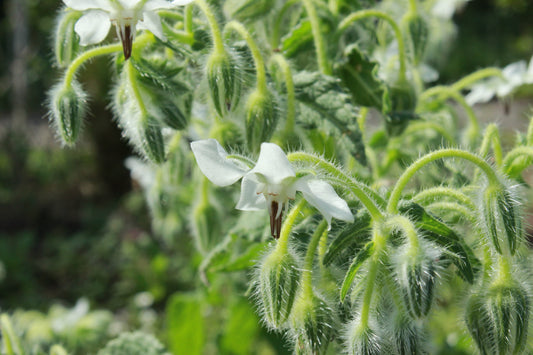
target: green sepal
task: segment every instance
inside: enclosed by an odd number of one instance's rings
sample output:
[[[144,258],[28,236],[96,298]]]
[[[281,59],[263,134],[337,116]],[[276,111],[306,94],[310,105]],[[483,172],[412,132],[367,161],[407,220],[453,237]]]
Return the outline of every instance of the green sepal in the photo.
[[[292,28],[290,32],[285,35],[281,40],[281,50],[286,58],[294,58],[298,54],[312,47],[313,43],[313,38],[311,24],[309,20],[301,20],[297,25]]]
[[[246,119],[245,123],[246,131],[246,138],[247,144],[250,150],[255,152],[259,150],[261,143],[269,141],[276,128],[279,118],[279,114],[274,97],[269,91],[263,92],[257,89],[251,93],[247,101],[246,110]]]
[[[341,289],[340,294],[340,298],[341,302],[344,300],[352,284],[357,272],[364,262],[373,254],[374,250],[374,242],[370,241],[359,251],[353,260],[345,276]]]
[[[175,95],[181,93],[186,92],[190,90],[187,84],[183,83],[175,78],[183,69],[182,67],[174,65],[171,61],[158,56],[154,56],[147,59],[141,56],[135,56],[129,59],[136,70],[138,74],[137,76],[144,86],[152,88],[160,88],[171,92]]]
[[[456,234],[454,230],[449,227],[436,217],[429,213],[420,205],[412,201],[402,201],[398,208],[400,213],[409,217],[415,224],[417,228],[421,231],[424,238],[433,242],[450,251],[452,253],[447,255],[456,266],[463,279],[472,284],[474,281],[475,274],[480,264],[479,260],[475,256],[470,247]]]
[[[522,223],[522,219],[519,213],[517,204],[507,190],[503,189],[499,195],[497,201],[499,212],[502,217],[502,221],[507,238],[511,255],[515,254],[517,248],[518,242],[522,237],[523,230]]]
[[[157,164],[164,163],[166,159],[165,146],[164,139],[161,130],[161,128],[155,118],[148,116],[141,121],[140,133],[141,139],[141,146],[143,151],[147,158]]]

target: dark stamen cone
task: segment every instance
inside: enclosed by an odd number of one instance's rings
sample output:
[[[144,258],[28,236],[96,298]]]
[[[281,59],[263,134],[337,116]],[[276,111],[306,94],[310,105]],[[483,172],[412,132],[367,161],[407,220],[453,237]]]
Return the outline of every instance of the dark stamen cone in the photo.
[[[126,60],[127,60],[131,57],[133,37],[131,31],[131,26],[128,25],[124,27],[124,31],[119,31],[120,37],[123,47],[123,51],[125,59]]]
[[[280,235],[281,228],[282,222],[283,212],[278,209],[282,208],[277,201],[273,201],[271,202],[270,211],[270,220],[271,234],[273,238],[278,239],[279,239]]]

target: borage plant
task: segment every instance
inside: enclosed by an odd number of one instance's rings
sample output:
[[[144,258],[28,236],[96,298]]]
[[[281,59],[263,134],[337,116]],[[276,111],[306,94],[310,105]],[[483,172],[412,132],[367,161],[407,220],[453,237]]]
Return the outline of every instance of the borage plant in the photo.
[[[523,212],[528,187],[521,174],[533,162],[533,124],[504,155],[498,129],[493,123],[483,129],[464,94],[473,87],[469,97],[492,85],[506,86],[497,92],[509,97],[530,79],[513,80],[498,68],[481,69],[448,86],[431,86],[455,30],[450,18],[461,1],[344,1],[340,0],[264,1],[241,0],[215,1],[111,0],[107,1],[63,0],[66,6],[58,18],[55,49],[57,66],[64,69],[63,79],[50,93],[51,118],[63,143],[70,146],[77,141],[87,113],[87,95],[75,76],[86,61],[102,55],[113,56],[114,87],[110,96],[119,127],[141,158],[127,160],[134,176],[142,182],[154,220],[154,232],[172,240],[187,232],[182,223],[168,224],[169,219],[187,221],[202,259],[198,272],[206,285],[221,273],[247,270],[255,263],[248,292],[264,324],[271,330],[285,335],[295,353],[411,354],[474,350],[487,354],[518,354],[527,352],[531,290],[530,251],[526,242]],[[112,23],[121,42],[94,46],[104,40]],[[243,211],[267,210],[270,216],[255,221],[253,212],[236,213],[234,207]],[[216,188],[233,184],[242,178],[239,199],[234,188]],[[381,116],[382,126],[369,125],[366,118]]]

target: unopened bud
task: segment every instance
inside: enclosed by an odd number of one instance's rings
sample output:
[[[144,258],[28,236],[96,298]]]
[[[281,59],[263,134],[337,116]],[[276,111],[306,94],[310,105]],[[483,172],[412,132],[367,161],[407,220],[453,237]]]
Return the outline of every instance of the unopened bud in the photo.
[[[276,127],[279,116],[273,95],[267,91],[256,90],[250,94],[247,102],[246,115],[246,135],[248,147],[253,151],[257,151],[262,143],[269,141]]]
[[[236,57],[225,51],[222,53],[213,52],[207,60],[206,71],[207,69],[207,79],[210,91],[210,94],[216,110],[219,115],[223,117],[237,106],[240,98],[242,82],[241,74]]]
[[[165,145],[163,136],[161,130],[161,128],[156,120],[150,116],[145,119],[141,120],[140,134],[141,142],[141,147],[147,158],[155,163],[159,164],[164,162],[166,158],[165,149]]]
[[[75,24],[81,16],[83,14],[78,11],[69,11],[67,12],[63,12],[58,18],[56,27],[54,52],[57,65],[61,68],[67,67],[77,55],[79,47],[79,37],[74,28]]]
[[[380,355],[384,353],[381,345],[382,341],[376,332],[368,326],[363,326],[360,321],[359,317],[357,317],[348,324],[346,332],[346,350],[349,355]]]
[[[429,36],[429,29],[427,21],[418,13],[414,12],[406,14],[403,20],[403,23],[406,33],[409,34],[411,40],[413,52],[413,59],[416,66],[423,58],[427,47]]]
[[[263,259],[259,267],[258,284],[258,296],[262,307],[262,311],[266,324],[273,329],[282,329],[289,317],[291,313],[298,288],[300,273],[300,269],[296,258],[291,252],[283,253],[276,249]]]
[[[482,193],[482,205],[481,209],[483,225],[492,244],[498,253],[505,254],[506,250],[513,256],[523,235],[523,227],[520,212],[519,203],[515,200],[512,190],[506,187],[502,186],[489,185]]]
[[[69,145],[73,145],[77,140],[82,127],[86,111],[86,94],[78,83],[74,81],[69,85],[58,84],[51,92],[50,99],[52,116],[54,124],[64,144]]]
[[[390,87],[385,92],[383,102],[383,112],[385,116],[387,133],[391,136],[398,136],[404,131],[410,121],[419,117],[414,113],[417,103],[417,94],[414,86],[405,80],[399,80],[397,83]]]
[[[316,295],[312,295],[304,296],[305,292],[302,292],[295,302],[291,316],[291,333],[294,338],[296,353],[303,354],[317,354],[321,352],[320,350],[326,348],[333,334],[334,320],[334,312],[332,308],[328,306],[325,300]]]
[[[508,286],[499,285],[491,287],[487,290],[480,290],[471,296],[466,307],[466,324],[482,355],[488,354],[493,355],[516,354],[521,353],[526,345],[530,307],[527,292],[519,285]]]
[[[409,355],[428,354],[424,349],[424,343],[422,340],[422,331],[415,324],[413,320],[412,320],[402,312],[397,312],[394,318],[394,321],[392,325],[392,345],[394,349],[394,353],[401,355]]]

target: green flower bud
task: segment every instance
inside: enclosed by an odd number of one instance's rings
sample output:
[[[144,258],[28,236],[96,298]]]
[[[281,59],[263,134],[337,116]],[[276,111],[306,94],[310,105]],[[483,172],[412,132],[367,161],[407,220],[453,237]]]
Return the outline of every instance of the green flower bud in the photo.
[[[414,12],[410,12],[405,16],[403,20],[404,30],[409,36],[412,44],[413,54],[413,59],[416,66],[422,59],[425,53],[428,44],[429,36],[429,27],[427,21],[418,13]]]
[[[486,189],[482,190],[481,203],[482,225],[486,232],[486,234],[497,252],[501,254],[508,252],[513,256],[520,241],[523,237],[524,232],[522,222],[519,204],[516,199],[513,190],[504,186],[495,186],[489,185]]]
[[[397,83],[385,90],[383,100],[383,112],[385,116],[385,121],[387,133],[391,136],[398,136],[404,131],[410,121],[418,118],[418,116],[414,113],[418,100],[416,91],[413,85],[406,81],[400,80]]]
[[[211,204],[202,202],[194,209],[193,216],[195,235],[199,249],[206,252],[210,250],[219,240],[222,230],[218,211]]]
[[[367,326],[362,326],[359,317],[355,317],[347,326],[346,339],[346,352],[351,355],[380,355],[385,353],[382,348],[382,341],[376,332]]]
[[[230,111],[236,107],[240,99],[242,80],[242,75],[235,56],[227,52],[221,53],[214,52],[208,58],[206,67],[207,73],[207,79],[210,91],[210,94],[216,110],[219,115],[223,117]]]
[[[166,159],[165,146],[164,140],[161,129],[154,117],[149,116],[146,118],[141,120],[140,131],[140,147],[147,158],[157,164],[163,163]]]
[[[417,327],[413,321],[402,312],[396,312],[392,326],[392,344],[395,354],[404,355],[412,355],[425,354],[423,343],[421,335],[421,330]]]
[[[259,148],[261,143],[269,141],[276,128],[279,116],[273,95],[268,92],[263,92],[257,89],[250,94],[247,102],[246,115],[246,136],[248,147],[253,151],[257,151]]]
[[[438,260],[438,253],[433,250],[428,246],[419,246],[415,247],[408,245],[401,249],[397,255],[395,261],[395,271],[400,291],[403,297],[404,303],[407,311],[410,316],[415,319],[426,316],[431,308],[434,293],[434,289],[437,276],[437,269],[436,260]]]
[[[320,350],[326,348],[333,334],[334,324],[334,312],[332,308],[328,306],[325,300],[314,294],[310,297],[305,297],[302,291],[296,300],[290,317],[291,328],[290,332],[294,339],[296,353],[309,354],[320,353]]]
[[[482,355],[493,355],[516,354],[521,353],[526,345],[530,307],[528,295],[524,288],[519,285],[508,286],[502,285],[494,285],[487,290],[479,290],[470,297],[466,307],[466,324]]]
[[[217,122],[217,124],[213,126],[210,132],[210,137],[215,139],[220,142],[224,145],[233,147],[242,145],[243,143],[242,131],[237,125],[237,124],[229,120],[225,120],[222,122]]]
[[[66,145],[73,145],[77,140],[82,127],[86,111],[86,94],[78,83],[73,81],[69,87],[62,83],[53,88],[50,95],[51,112],[53,122],[62,141]]]
[[[77,55],[79,47],[79,37],[74,29],[75,24],[81,16],[83,12],[75,11],[70,11],[66,12],[62,12],[58,17],[56,27],[54,52],[57,65],[61,68],[67,67]]]
[[[282,253],[275,249],[261,261],[258,269],[257,286],[258,298],[263,316],[266,323],[271,329],[282,329],[289,317],[290,316],[297,291],[300,277],[300,268],[296,257],[292,252]]]

